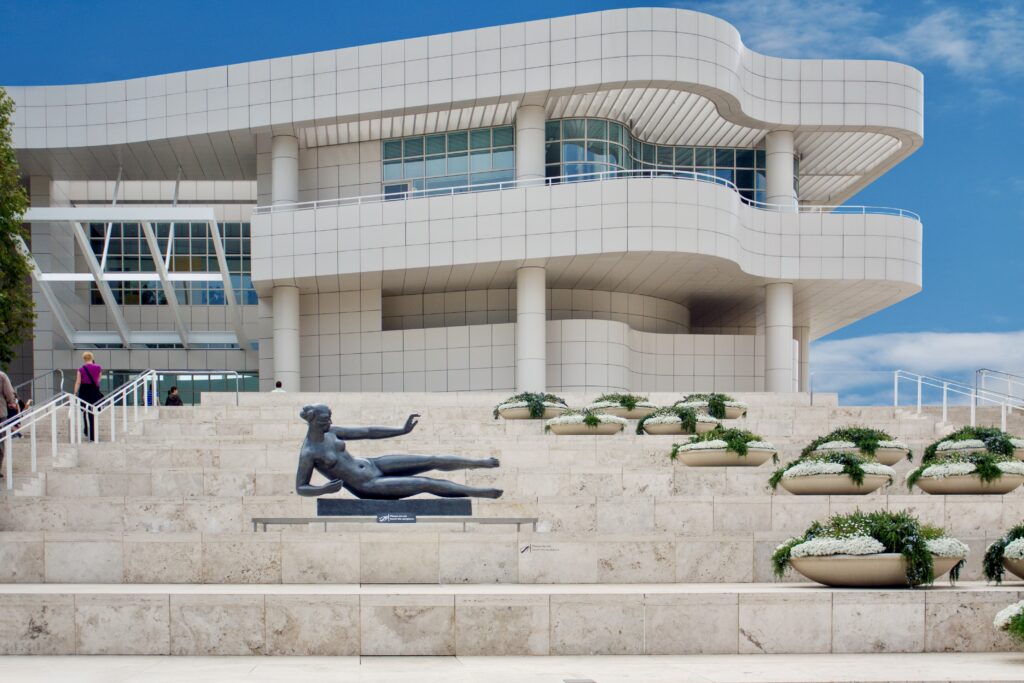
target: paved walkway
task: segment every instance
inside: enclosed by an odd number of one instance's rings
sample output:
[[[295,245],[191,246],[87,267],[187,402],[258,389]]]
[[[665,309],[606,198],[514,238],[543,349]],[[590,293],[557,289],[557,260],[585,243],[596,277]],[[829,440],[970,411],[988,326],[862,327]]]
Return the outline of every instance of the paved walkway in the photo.
[[[738,683],[891,682],[1024,681],[1024,653],[964,654],[796,655],[761,655],[606,657],[327,658],[323,657],[0,657],[0,680],[6,682],[117,683],[156,682],[221,683],[235,681],[250,683],[285,681],[348,683],[629,683]]]

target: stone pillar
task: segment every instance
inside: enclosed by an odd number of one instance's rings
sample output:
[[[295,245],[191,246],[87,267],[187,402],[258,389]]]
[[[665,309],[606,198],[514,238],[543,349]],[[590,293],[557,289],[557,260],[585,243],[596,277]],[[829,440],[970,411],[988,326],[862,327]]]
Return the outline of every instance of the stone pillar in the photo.
[[[790,131],[772,131],[766,135],[766,200],[768,204],[780,205],[784,207],[796,207],[798,203],[794,183],[794,134]]]
[[[805,326],[798,326],[794,328],[794,338],[797,340],[799,348],[799,391],[807,393],[810,389],[810,363],[809,356],[810,336],[809,327]]]
[[[288,204],[298,202],[298,142],[296,137],[291,135],[275,135],[272,140],[271,189],[273,204]]]
[[[274,286],[272,294],[274,351],[273,355],[274,369],[274,381],[281,381],[284,389],[288,391],[300,391],[300,370],[299,293],[298,286],[288,286]]]
[[[546,388],[546,276],[545,269],[541,267],[522,267],[517,272],[516,379],[517,393],[526,392],[545,392]]]
[[[765,392],[792,393],[794,389],[793,380],[793,287],[790,282],[766,284],[765,289]]]
[[[544,179],[545,175],[545,110],[543,106],[537,105],[526,105],[519,107],[516,113],[516,180]]]

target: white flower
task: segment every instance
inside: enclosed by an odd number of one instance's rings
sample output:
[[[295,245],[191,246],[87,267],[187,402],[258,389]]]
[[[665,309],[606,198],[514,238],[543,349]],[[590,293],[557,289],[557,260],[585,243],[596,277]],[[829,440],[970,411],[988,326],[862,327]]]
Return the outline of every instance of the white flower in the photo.
[[[704,413],[696,413],[696,421],[703,423],[712,423],[719,424],[720,422],[718,419]]]
[[[783,474],[783,478],[793,478],[805,476],[826,475],[843,474],[843,465],[839,463],[832,463],[819,460],[807,460],[798,463],[789,469]],[[886,476],[892,479],[897,474],[893,468],[875,463],[867,462],[861,464],[865,474]]]
[[[508,402],[500,404],[496,407],[499,411],[509,409],[521,408],[528,407],[529,404],[525,401],[516,401],[512,402]],[[566,404],[545,401],[542,405],[546,408],[552,407],[563,408],[567,408]]]
[[[843,450],[841,451],[851,450],[855,451],[859,449],[855,443],[847,441],[830,441],[818,445],[814,450],[815,452],[820,451],[830,451]]]
[[[968,556],[970,552],[968,546],[957,539],[949,537],[943,537],[926,541],[926,547],[931,554],[936,556],[950,558],[955,557],[960,558],[964,558]]]
[[[702,409],[706,409],[709,405],[707,401],[682,401],[675,403],[673,407],[684,408],[690,408],[696,410]]]
[[[1004,556],[1006,558],[1017,560],[1024,560],[1024,537],[1011,542],[1005,547]]]
[[[995,465],[1005,474],[1024,475],[1024,462],[1020,461],[1011,461],[1007,462],[999,462]]]
[[[1005,630],[1013,618],[1024,612],[1024,600],[1010,605],[999,612],[996,616],[993,623],[996,628],[1000,630]]]
[[[551,418],[544,423],[549,426],[556,425],[582,424],[586,416],[579,413],[573,413]],[[609,423],[618,424],[622,426],[628,425],[628,420],[620,417],[599,413],[595,413],[595,415],[601,423]]]
[[[883,553],[885,549],[882,543],[869,536],[855,536],[841,539],[824,537],[816,538],[794,546],[791,551],[791,557],[803,557],[841,555],[869,555]]]
[[[644,425],[663,424],[677,424],[681,422],[681,418],[677,415],[671,414],[667,414],[663,415],[657,415],[644,419]]]
[[[895,440],[889,441],[878,441],[878,448],[888,448],[905,450],[909,450],[909,446],[901,441]]]
[[[764,441],[750,441],[746,443],[748,449],[765,450],[776,450],[774,445],[770,442]]]
[[[724,401],[723,405],[727,407],[741,408],[745,410],[749,407],[745,402],[739,401],[731,400],[729,401]]]
[[[939,479],[954,476],[967,475],[976,471],[976,467],[973,463],[967,462],[948,462],[929,466],[923,470],[920,477],[926,477]]]
[[[609,401],[600,401],[592,403],[587,406],[587,409],[596,411],[609,408],[620,408],[625,407],[621,403]],[[656,405],[648,401],[638,401],[635,407],[642,408],[656,408]]]
[[[936,447],[936,451],[956,451],[976,449],[987,449],[983,441],[975,439],[968,439],[970,440],[952,441],[948,440],[940,442]]]
[[[1015,438],[1011,438],[1010,441],[1012,446],[1016,449],[1024,448],[1024,439]]]

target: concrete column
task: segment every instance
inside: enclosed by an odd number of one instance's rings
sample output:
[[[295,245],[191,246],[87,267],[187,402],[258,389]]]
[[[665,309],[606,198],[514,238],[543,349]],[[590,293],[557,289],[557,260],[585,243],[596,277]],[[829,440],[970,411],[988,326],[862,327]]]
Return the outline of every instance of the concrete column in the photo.
[[[545,175],[545,110],[543,106],[537,105],[526,105],[519,107],[516,113],[516,180],[544,179]]]
[[[522,267],[517,272],[517,316],[516,339],[516,383],[517,393],[526,392],[545,392],[546,388],[546,276],[545,269],[541,267]]]
[[[273,381],[281,381],[286,391],[300,391],[300,370],[299,291],[297,286],[274,286],[272,294],[274,354],[273,353],[274,373]]]
[[[799,348],[799,390],[802,392],[808,392],[810,388],[810,363],[809,356],[810,336],[809,327],[805,326],[799,326],[794,328],[794,338],[797,340]]]
[[[766,200],[768,204],[773,204],[796,208],[798,202],[793,180],[794,172],[794,134],[790,131],[772,131],[766,135]]]
[[[273,204],[288,204],[298,202],[298,142],[296,137],[291,135],[275,135],[272,140],[271,191]]]
[[[792,393],[794,388],[793,381],[793,288],[791,283],[773,283],[765,286],[765,392]]]

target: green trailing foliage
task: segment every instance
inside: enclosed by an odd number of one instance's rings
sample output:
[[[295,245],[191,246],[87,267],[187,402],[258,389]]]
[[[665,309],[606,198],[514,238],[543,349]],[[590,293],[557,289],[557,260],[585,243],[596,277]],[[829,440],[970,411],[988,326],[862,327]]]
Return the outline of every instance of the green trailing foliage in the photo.
[[[1019,642],[1024,643],[1024,613],[1020,613],[1011,618],[1007,625],[1006,629],[1010,636]]]
[[[595,427],[601,424],[600,413],[586,409],[581,410],[568,410],[563,412],[561,416],[578,415],[583,415],[583,424],[590,427]],[[545,424],[545,432],[550,432],[550,425]]]
[[[746,456],[748,452],[747,443],[753,441],[763,441],[762,437],[746,430],[724,428],[719,425],[710,431],[693,437],[689,443],[703,442],[717,440],[721,440],[727,443],[727,449],[742,457]],[[686,444],[674,444],[670,452],[670,459],[677,460],[680,449]],[[773,454],[773,462],[778,463],[778,454]]]
[[[842,473],[848,476],[858,486],[863,485],[865,473],[863,464],[869,461],[856,453],[850,452],[836,452],[818,456],[802,456],[775,471],[770,478],[769,483],[772,489],[776,489],[786,471],[799,464],[810,461],[838,464],[844,465]]]
[[[688,395],[678,403],[703,402],[707,402],[708,406],[708,414],[716,418],[721,419],[725,419],[725,402],[734,400],[730,395],[718,393],[699,393]]]
[[[493,415],[494,419],[498,419],[499,415],[499,406],[505,404],[510,403],[525,402],[528,409],[531,419],[539,419],[543,417],[545,407],[545,403],[552,403],[565,406],[566,402],[561,398],[555,395],[548,393],[537,393],[525,392],[510,397],[493,408]]]
[[[781,578],[789,567],[792,549],[797,545],[816,538],[848,538],[858,536],[870,536],[883,545],[885,553],[900,553],[906,561],[906,576],[908,584],[912,587],[935,582],[933,559],[926,546],[927,541],[943,537],[943,529],[923,524],[907,511],[896,512],[880,511],[866,513],[859,511],[832,516],[825,522],[813,522],[801,537],[790,539],[778,547],[772,555],[773,572]],[[950,583],[957,581],[964,563],[963,559],[950,572]]]
[[[990,453],[1013,457],[1014,448],[1011,441],[1012,437],[999,429],[994,427],[966,426],[932,443],[925,449],[922,462],[928,463],[938,459],[937,446],[945,441],[979,440],[983,442]]]
[[[697,425],[696,412],[691,408],[685,408],[674,406],[660,408],[651,414],[640,419],[637,424],[636,430],[636,434],[641,435],[645,434],[644,429],[644,425],[647,420],[657,417],[672,415],[679,417],[681,421],[681,425],[683,433],[692,433],[696,431],[696,423]]]
[[[1009,544],[1024,537],[1024,522],[1013,527],[1002,537],[991,544],[986,551],[983,558],[983,572],[987,580],[996,582],[998,584],[1002,582],[1005,573],[1005,569],[1002,562],[1006,548]]]
[[[598,397],[594,402],[597,403],[605,402],[612,403],[617,403],[618,405],[631,411],[635,409],[639,403],[648,401],[649,397],[625,393],[606,393]]]
[[[934,465],[950,463],[971,463],[975,465],[975,472],[983,482],[991,482],[1000,479],[1004,473],[998,468],[998,463],[1014,461],[1012,457],[990,452],[980,453],[954,453],[940,458],[935,456],[930,460],[924,460],[920,466],[908,474],[906,480],[908,489],[912,489],[918,482],[927,468]]]
[[[863,426],[850,426],[837,429],[810,442],[803,450],[801,456],[807,456],[821,444],[833,441],[847,441],[856,444],[865,456],[873,456],[877,450],[879,442],[894,440],[892,436],[886,432]],[[908,451],[907,459],[912,461],[912,452]]]

